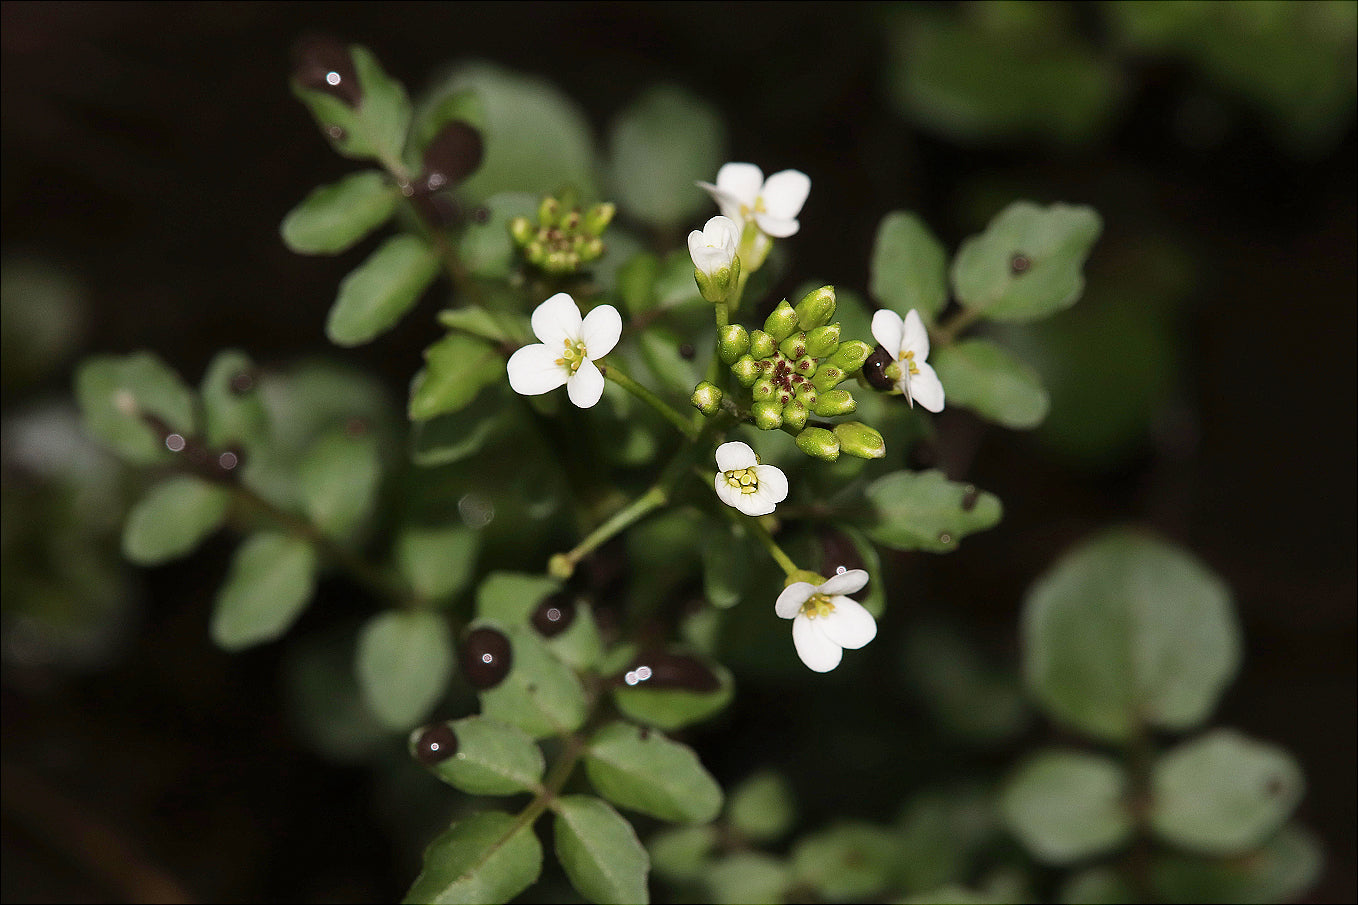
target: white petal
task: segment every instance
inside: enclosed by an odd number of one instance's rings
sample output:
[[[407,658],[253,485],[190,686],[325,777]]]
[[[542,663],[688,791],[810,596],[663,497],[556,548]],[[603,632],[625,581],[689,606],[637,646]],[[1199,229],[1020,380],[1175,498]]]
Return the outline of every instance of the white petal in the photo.
[[[798,615],[801,607],[811,596],[816,590],[815,586],[803,581],[799,581],[786,586],[780,594],[775,604],[775,612],[780,618],[791,619]]]
[[[901,318],[893,311],[882,309],[875,313],[872,320],[871,329],[872,334],[879,344],[883,346],[892,357],[898,359],[902,353],[902,341],[904,334],[904,324]]]
[[[622,329],[622,319],[617,309],[610,305],[600,305],[589,312],[583,319],[580,336],[584,343],[587,358],[598,360],[613,350],[619,340]]]
[[[581,336],[581,315],[578,307],[572,297],[566,293],[557,293],[539,305],[531,315],[531,325],[533,332],[541,342],[557,350],[557,358],[564,347],[563,340],[578,341]]]
[[[901,348],[902,352],[909,351],[915,351],[915,361],[917,365],[922,364],[929,354],[929,339],[927,331],[917,310],[911,309],[905,317]]]
[[[743,216],[741,211],[742,203],[740,199],[723,190],[717,186],[706,182],[698,181],[696,184],[707,192],[719,206],[723,215],[730,219],[737,221],[741,220]]]
[[[757,491],[753,493],[740,493],[740,498],[735,507],[744,514],[755,517],[771,514],[776,508],[776,504],[768,500]]]
[[[909,377],[910,394],[913,400],[931,412],[940,412],[944,407],[945,398],[944,389],[932,366],[923,361],[917,361],[918,373]]]
[[[796,234],[799,230],[799,221],[793,218],[782,218],[766,213],[755,213],[756,223],[761,231],[767,235],[776,238],[786,238]]]
[[[748,163],[727,163],[720,168],[717,177],[717,188],[724,193],[738,200],[738,202],[753,210],[764,182],[762,170],[758,166]]]
[[[512,354],[507,363],[507,371],[512,390],[522,395],[539,395],[550,391],[566,383],[569,376],[568,368],[557,363],[562,350],[542,344],[532,344],[521,348]]]
[[[589,408],[597,404],[603,393],[605,379],[594,363],[586,357],[575,372],[566,382],[568,395],[572,403],[581,408]]]
[[[771,175],[763,185],[761,193],[765,208],[769,214],[779,219],[795,221],[809,194],[811,184],[808,176],[800,171],[789,169]]]
[[[798,654],[804,664],[814,671],[823,673],[833,670],[842,660],[842,647],[826,636],[818,624],[821,620],[799,615],[793,622],[793,639]]]
[[[757,465],[754,470],[758,483],[758,495],[764,496],[772,503],[782,502],[787,497],[789,486],[786,476],[779,468],[771,465]]]
[[[821,629],[826,637],[843,648],[854,649],[861,648],[873,639],[877,632],[876,622],[870,613],[858,603],[847,597],[837,596],[830,601],[836,606],[834,612],[819,619]]]
[[[694,245],[693,240],[694,235],[701,239],[701,233],[695,231],[690,234],[690,255],[694,265],[697,270],[711,277],[719,270],[730,267],[733,255],[724,249],[702,244]]]
[[[757,458],[751,447],[741,441],[732,441],[722,444],[717,448],[715,456],[718,469],[723,472],[751,467],[757,464]]]
[[[862,589],[869,582],[869,574],[860,568],[839,573],[826,580],[817,590],[822,593],[830,596],[852,594]]]
[[[704,243],[722,249],[733,256],[739,243],[741,229],[734,220],[725,216],[716,216],[708,220],[703,229]]]
[[[737,488],[731,486],[726,479],[724,473],[719,472],[715,477],[714,486],[716,493],[723,503],[734,508],[740,509],[740,498],[745,495]]]

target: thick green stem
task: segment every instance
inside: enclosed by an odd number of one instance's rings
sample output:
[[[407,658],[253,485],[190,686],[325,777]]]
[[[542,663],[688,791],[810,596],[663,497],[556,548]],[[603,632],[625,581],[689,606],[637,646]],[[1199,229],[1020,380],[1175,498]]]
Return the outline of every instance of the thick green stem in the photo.
[[[699,430],[671,407],[649,390],[622,372],[613,364],[599,366],[600,370],[606,378],[614,381],[649,406],[667,420],[689,440],[693,441],[697,439]]]

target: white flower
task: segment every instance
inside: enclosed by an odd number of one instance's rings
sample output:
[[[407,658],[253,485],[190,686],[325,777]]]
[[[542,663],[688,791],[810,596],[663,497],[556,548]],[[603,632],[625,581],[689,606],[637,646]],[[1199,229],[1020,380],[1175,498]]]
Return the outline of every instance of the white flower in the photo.
[[[895,359],[899,366],[900,375],[896,385],[913,406],[916,401],[931,412],[940,412],[944,406],[944,389],[935,371],[926,361],[929,351],[928,333],[917,311],[911,308],[904,320],[891,310],[878,310],[874,315],[871,327],[872,335]]]
[[[778,503],[784,500],[788,493],[788,482],[783,472],[775,466],[759,464],[757,456],[747,444],[737,441],[723,443],[716,451],[717,472],[714,482],[716,493],[723,502],[747,515],[758,516],[772,513]]]
[[[705,189],[719,205],[723,215],[738,223],[753,221],[763,234],[776,238],[790,237],[799,231],[798,215],[809,194],[810,178],[798,170],[784,170],[765,179],[759,166],[747,163],[726,163],[719,171],[716,185],[699,181],[699,186]]]
[[[565,384],[571,402],[582,409],[594,406],[602,396],[604,377],[593,361],[609,353],[619,340],[622,327],[620,313],[611,305],[601,305],[582,318],[578,306],[569,294],[557,293],[538,306],[531,316],[531,328],[541,343],[525,346],[516,351],[507,362],[508,377],[515,392],[524,395],[540,395]]]
[[[692,230],[688,237],[688,245],[695,268],[711,278],[723,269],[730,270],[740,238],[740,227],[728,217],[717,216],[708,220],[703,230]]]
[[[843,648],[860,649],[875,637],[877,628],[874,618],[863,606],[845,595],[860,590],[867,584],[869,577],[865,570],[856,569],[840,572],[819,585],[813,585],[805,581],[794,582],[785,588],[776,600],[775,611],[780,618],[793,619],[793,639],[799,657],[811,669],[817,672],[830,672],[841,662]]]

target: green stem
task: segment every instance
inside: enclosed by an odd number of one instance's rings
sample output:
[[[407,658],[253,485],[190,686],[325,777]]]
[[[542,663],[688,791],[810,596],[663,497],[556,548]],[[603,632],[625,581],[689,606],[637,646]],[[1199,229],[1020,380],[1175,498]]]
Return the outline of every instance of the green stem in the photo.
[[[948,346],[955,342],[960,334],[984,315],[980,310],[963,307],[959,309],[946,322],[941,324],[933,331],[932,342],[939,346]]]
[[[620,510],[593,531],[569,552],[554,554],[549,563],[548,570],[551,575],[562,580],[569,578],[580,560],[607,541],[668,501],[669,489],[658,483],[624,508]]]
[[[765,548],[772,558],[784,572],[789,577],[800,570],[793,560],[786,554],[773,538],[768,529],[759,517],[742,517],[736,510],[723,506],[724,511],[733,522],[742,525],[750,530]],[[699,472],[699,477],[705,485],[710,486],[708,478]]]
[[[606,378],[614,381],[657,412],[668,421],[690,441],[696,440],[699,433],[697,428],[652,392],[619,370],[615,365],[599,365],[600,370]]]

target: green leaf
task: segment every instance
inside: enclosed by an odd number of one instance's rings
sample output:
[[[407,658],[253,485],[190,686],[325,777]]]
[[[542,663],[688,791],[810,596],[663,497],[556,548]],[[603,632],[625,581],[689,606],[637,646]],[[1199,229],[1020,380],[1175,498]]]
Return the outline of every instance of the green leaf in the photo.
[[[485,157],[480,168],[463,184],[462,191],[471,198],[485,199],[502,192],[525,192],[539,196],[554,192],[566,185],[574,185],[585,202],[595,195],[593,164],[595,157],[589,120],[574,101],[545,80],[484,63],[462,66],[431,94],[435,99],[449,93],[474,91],[484,114]]]
[[[1204,721],[1239,666],[1241,639],[1228,591],[1218,578],[1190,555],[1155,538],[1125,529],[1099,536],[1070,552],[1030,588],[1025,602],[1022,637],[1024,676],[1031,694],[1053,719],[1102,739],[1125,740],[1139,732],[1142,724],[1181,732]]]
[[[701,879],[710,865],[710,856],[718,843],[720,832],[716,826],[710,825],[676,826],[663,829],[651,836],[647,848],[654,871],[672,881],[691,882]]]
[[[857,902],[865,901],[888,886],[899,855],[897,842],[890,829],[861,822],[842,822],[824,831],[801,839],[792,849],[790,857],[797,880],[816,890],[823,899],[830,901]]]
[[[518,573],[501,571],[488,574],[478,587],[476,595],[476,612],[478,617],[493,620],[506,625],[526,625],[532,613],[543,600],[561,588],[561,582],[538,573]]]
[[[743,903],[780,903],[785,901],[794,884],[793,872],[787,863],[773,856],[759,852],[736,852],[711,865],[704,877],[712,893],[712,901],[721,905],[739,905]]]
[[[530,824],[498,811],[487,811],[457,822],[430,843],[425,852],[423,869],[403,899],[408,903],[465,903],[471,905],[508,902],[538,879],[542,865],[542,848]]]
[[[574,617],[566,629],[547,639],[547,644],[552,653],[575,670],[582,672],[593,669],[603,656],[603,642],[591,606],[581,598],[573,601]]]
[[[203,378],[201,388],[205,418],[206,440],[211,447],[219,448],[240,443],[252,446],[261,443],[269,434],[269,419],[259,388],[253,361],[243,353],[235,350],[223,350],[214,357]]]
[[[479,98],[473,90],[434,95],[422,102],[414,113],[406,148],[406,163],[412,171],[418,172],[423,169],[423,153],[445,127],[455,121],[461,121],[483,131],[485,117]]]
[[[989,528],[998,523],[1002,515],[1001,502],[994,496],[965,484],[949,482],[940,470],[921,472],[896,471],[877,479],[867,486],[864,493],[874,509],[872,524],[865,528],[867,535],[879,544],[897,550],[951,551],[965,535]]]
[[[619,267],[617,273],[617,288],[627,314],[634,317],[643,313],[653,306],[655,286],[661,266],[659,258],[654,253],[642,251],[635,254]]]
[[[412,421],[425,421],[438,415],[457,412],[471,403],[482,389],[507,379],[505,360],[498,350],[482,341],[459,333],[451,333],[424,351],[426,366],[412,379],[408,414]]]
[[[1083,265],[1102,228],[1098,213],[1086,206],[1055,204],[1045,208],[1027,201],[1014,202],[993,219],[982,234],[964,240],[952,264],[952,283],[958,301],[994,320],[1026,321],[1044,317],[1075,304],[1084,289]]]
[[[185,555],[220,527],[226,517],[231,495],[226,488],[211,484],[198,477],[170,477],[153,488],[129,512],[122,539],[123,554],[130,560],[141,565],[153,565]]]
[[[704,534],[701,551],[705,597],[713,606],[724,609],[736,605],[749,593],[751,570],[747,564],[758,555],[754,548],[754,542],[742,526],[729,530],[722,524]]]
[[[237,650],[276,639],[286,631],[306,607],[314,590],[317,561],[315,551],[305,540],[280,533],[260,532],[250,537],[237,549],[226,581],[219,591],[211,624],[211,635],[217,645],[228,650]]]
[[[918,698],[945,729],[974,742],[994,742],[1015,736],[1029,725],[1032,715],[1024,700],[1016,671],[998,668],[956,631],[942,626],[921,625],[907,637],[903,659],[909,679],[918,692]]]
[[[1059,902],[1075,905],[1138,905],[1142,900],[1125,877],[1114,868],[1107,866],[1098,866],[1073,875],[1062,885]]]
[[[1242,903],[1274,903],[1299,901],[1320,878],[1324,859],[1321,844],[1311,833],[1296,825],[1288,825],[1259,849],[1240,857],[1217,859],[1177,853],[1165,853],[1153,860],[1151,866],[1151,887],[1161,901],[1192,903],[1235,902]]]
[[[327,760],[350,766],[368,766],[390,749],[390,732],[365,704],[355,674],[356,626],[347,620],[334,622],[290,640],[284,651],[281,668],[287,709],[302,740]]]
[[[452,596],[465,587],[473,576],[479,545],[479,533],[462,525],[446,528],[406,528],[396,539],[396,562],[402,574],[418,594],[429,600],[441,600]]]
[[[795,817],[792,791],[781,775],[770,771],[761,771],[749,777],[734,788],[730,796],[727,810],[729,823],[741,836],[756,841],[773,841],[787,833],[792,827]]]
[[[1191,850],[1214,855],[1237,855],[1259,845],[1286,821],[1301,798],[1304,782],[1300,768],[1287,752],[1226,729],[1218,729],[1183,744],[1163,756],[1154,766],[1151,787],[1153,804],[1150,824],[1165,840]]]
[[[966,881],[974,874],[972,868],[978,854],[991,848],[999,830],[994,791],[987,785],[966,779],[925,789],[912,797],[896,823],[900,847],[896,875],[899,887],[912,891],[931,890]]]
[[[147,415],[159,419],[169,428],[186,436],[195,431],[193,395],[177,374],[152,353],[142,352],[123,356],[95,356],[84,361],[75,373],[75,390],[86,428],[95,437],[133,464],[150,464],[163,461],[171,456],[160,433],[145,422]]]
[[[356,662],[356,672],[366,703],[386,726],[393,729],[407,729],[424,718],[443,694],[453,669],[453,646],[448,624],[437,614],[425,611],[398,612],[390,611],[372,617],[359,635]]]
[[[350,174],[336,183],[316,188],[284,218],[280,230],[284,243],[295,252],[306,254],[337,254],[347,249],[389,218],[396,208],[401,193],[380,171],[367,170]]]
[[[609,133],[610,165],[614,194],[620,206],[633,217],[654,227],[674,227],[703,211],[711,202],[694,184],[697,180],[713,182],[718,168],[725,160],[725,131],[720,117],[713,107],[675,84],[650,87],[614,119]]]
[[[437,253],[423,240],[408,233],[390,237],[341,282],[337,299],[329,313],[326,328],[328,338],[337,345],[349,347],[366,343],[390,329],[418,300],[439,273]]]
[[[445,782],[469,794],[478,795],[507,795],[539,789],[545,768],[545,762],[541,751],[529,736],[514,726],[478,716],[472,716],[446,724],[455,734],[457,746],[453,755],[430,767]],[[411,739],[418,735],[420,730],[416,730]]]
[[[328,535],[342,537],[352,532],[369,514],[376,500],[376,493],[381,474],[376,439],[370,432],[355,436],[346,429],[340,428],[332,431],[316,442],[301,462],[298,475],[306,512],[313,523]]]
[[[999,800],[1000,813],[1007,826],[1037,859],[1052,864],[1065,864],[1116,849],[1131,836],[1134,826],[1126,805],[1127,777],[1121,766],[1108,758],[1081,752],[1047,750],[1027,759],[1008,780]]]
[[[1002,347],[984,339],[970,339],[939,349],[934,356],[933,364],[945,389],[948,403],[970,408],[988,420],[1012,429],[1025,429],[1034,427],[1041,423],[1050,408],[1050,399],[1036,371],[1013,357]]]
[[[518,216],[526,217],[535,224],[540,197],[522,192],[505,192],[494,195],[485,201],[484,206],[490,215],[482,220],[472,219],[461,235],[459,250],[464,265],[473,276],[489,280],[505,280],[516,265],[517,247],[509,231],[509,223]]]
[[[672,822],[707,823],[716,817],[722,805],[722,790],[689,747],[669,739],[660,733],[621,722],[613,722],[601,729],[591,738],[584,757],[586,772],[598,793],[616,805]]]
[[[564,735],[578,728],[587,716],[584,690],[572,669],[552,654],[546,645],[532,630],[525,627],[508,627],[503,630],[511,642],[512,664],[509,673],[500,683],[480,694],[482,715],[516,725],[535,738]]]
[[[592,796],[571,795],[558,798],[552,806],[557,815],[554,823],[555,847],[560,862],[575,889],[588,900],[598,903],[649,903],[647,880],[649,857],[637,838],[631,824],[605,802]]]
[[[670,731],[705,720],[724,709],[734,694],[734,685],[729,671],[718,663],[705,664],[719,681],[714,691],[698,691],[675,687],[653,687],[644,682],[635,686],[621,685],[613,689],[614,701],[622,713],[633,720]]]
[[[351,108],[341,99],[325,92],[303,88],[295,80],[291,81],[293,93],[307,106],[337,152],[347,157],[358,159],[375,158],[387,161],[397,161],[406,137],[411,111],[404,87],[385,73],[371,51],[361,45],[350,45],[350,51],[362,96],[357,108]]]
[[[529,341],[530,331],[528,318],[517,315],[508,315],[502,312],[494,312],[481,307],[446,308],[438,314],[438,321],[452,330],[493,343],[507,343],[518,344]]]
[[[897,211],[884,216],[877,232],[871,262],[870,294],[882,306],[903,315],[911,309],[917,309],[926,320],[930,320],[942,311],[948,300],[947,257],[943,246],[916,214]]]

